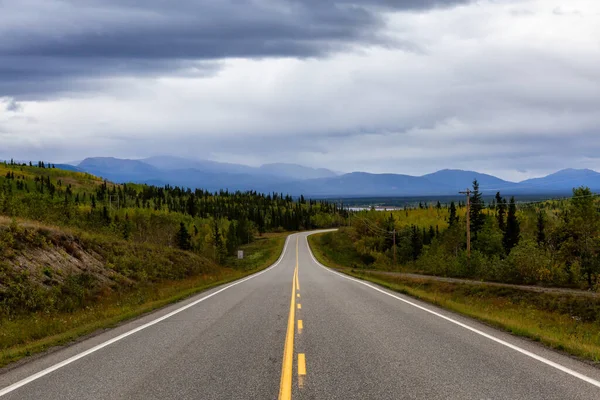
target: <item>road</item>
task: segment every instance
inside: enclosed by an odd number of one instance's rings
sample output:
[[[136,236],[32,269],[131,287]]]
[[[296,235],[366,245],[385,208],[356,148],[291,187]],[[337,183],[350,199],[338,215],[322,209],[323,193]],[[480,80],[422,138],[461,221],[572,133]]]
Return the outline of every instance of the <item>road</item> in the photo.
[[[237,282],[219,287],[18,367],[0,375],[1,400],[16,399],[354,399],[600,399],[600,370],[536,344],[496,330],[472,320],[329,270],[317,263],[309,251],[305,233],[289,236],[280,261],[268,269]]]

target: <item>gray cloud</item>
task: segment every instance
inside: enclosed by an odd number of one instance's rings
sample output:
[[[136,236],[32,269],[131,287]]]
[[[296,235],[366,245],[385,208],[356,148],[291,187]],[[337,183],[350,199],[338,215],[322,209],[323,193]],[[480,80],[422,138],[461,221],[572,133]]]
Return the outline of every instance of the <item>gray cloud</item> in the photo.
[[[28,0],[4,5],[0,20],[0,94],[14,96],[46,96],[58,91],[70,91],[86,88],[85,79],[139,74],[158,75],[193,70],[200,61],[235,58],[294,57],[321,57],[360,43],[395,45],[389,38],[379,34],[384,23],[378,13],[382,10],[423,10],[469,2],[465,0],[226,0],[179,1],[175,4],[158,0],[135,1],[107,0],[66,1]],[[398,46],[411,47],[410,43],[398,42]]]
[[[141,3],[117,0],[69,2],[22,0],[0,16],[0,98],[0,146],[0,158],[26,158],[64,161],[100,155],[134,158],[163,154],[255,164],[283,161],[347,171],[358,170],[420,174],[443,168],[474,169],[517,180],[570,167],[600,169],[600,48],[600,4],[594,0],[574,0],[568,5],[580,11],[581,18],[555,14],[559,0],[526,0],[461,2],[346,0],[234,0],[168,3],[156,0]],[[19,113],[7,110],[11,97],[24,107]]]

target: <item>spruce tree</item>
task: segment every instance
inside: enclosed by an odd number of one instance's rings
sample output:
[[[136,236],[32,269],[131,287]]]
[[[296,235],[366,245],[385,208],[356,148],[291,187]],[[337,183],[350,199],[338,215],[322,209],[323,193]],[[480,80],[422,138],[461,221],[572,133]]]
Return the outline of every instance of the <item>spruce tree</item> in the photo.
[[[432,225],[430,225],[428,234],[429,238],[429,244],[436,236],[436,231]]]
[[[456,208],[455,203],[452,201],[450,204],[450,214],[449,218],[448,223],[450,227],[454,226],[458,221],[458,218],[456,212],[457,211]]]
[[[420,231],[416,225],[413,225],[411,231],[410,240],[411,242],[412,258],[416,261],[421,254],[423,247],[423,239]]]
[[[226,250],[220,230],[217,219],[214,219],[213,224],[213,244],[215,252],[215,258],[218,262],[222,262],[226,254]]]
[[[226,239],[227,243],[226,242],[227,252],[231,255],[233,255],[237,249],[238,245],[237,231],[236,226],[237,225],[235,222],[231,222],[228,230]]]
[[[481,231],[485,223],[485,216],[483,213],[484,204],[481,193],[479,190],[479,184],[477,180],[473,180],[473,190],[472,195],[470,199],[470,222],[471,234],[474,240],[477,238],[477,234]]]
[[[184,223],[182,221],[180,224],[180,228],[177,234],[177,245],[180,249],[185,250],[190,250],[191,248],[190,236],[186,227]]]
[[[394,238],[394,234],[393,233],[395,230],[395,219],[392,213],[390,213],[389,217],[386,219],[385,224],[385,229],[388,233],[389,234],[385,235],[385,239],[384,243],[385,250],[390,249],[393,247]]]
[[[501,197],[499,192],[498,191],[495,198],[496,200],[497,214],[496,216],[499,229],[503,232],[506,230],[505,216],[506,214],[506,201],[505,199]]]
[[[504,234],[503,240],[503,244],[507,254],[518,244],[520,237],[520,225],[516,215],[516,206],[514,197],[511,197],[509,205],[508,210],[506,225],[506,230]]]
[[[537,242],[539,246],[544,246],[546,242],[546,237],[545,228],[546,222],[543,210],[540,210],[537,215],[537,225],[536,234]]]

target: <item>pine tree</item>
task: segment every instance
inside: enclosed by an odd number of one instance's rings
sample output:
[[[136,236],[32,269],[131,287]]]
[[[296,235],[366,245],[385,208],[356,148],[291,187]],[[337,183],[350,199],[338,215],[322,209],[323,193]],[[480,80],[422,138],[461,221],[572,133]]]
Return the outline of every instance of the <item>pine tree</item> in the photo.
[[[213,244],[215,252],[215,258],[218,262],[222,262],[226,254],[226,250],[220,230],[217,219],[214,219],[213,226]]]
[[[517,245],[520,239],[520,225],[516,215],[516,206],[514,197],[511,197],[509,205],[508,210],[506,225],[506,230],[504,234],[503,240],[503,244],[507,254]]]
[[[417,260],[421,254],[423,247],[423,242],[420,231],[417,226],[413,225],[411,229],[411,234],[410,236],[412,255],[413,260]]]
[[[180,249],[185,250],[190,250],[191,248],[190,236],[186,227],[185,228],[185,224],[182,221],[180,224],[180,228],[177,234],[177,245]]]
[[[479,184],[477,180],[473,180],[473,190],[472,195],[470,201],[471,202],[470,209],[470,224],[471,232],[473,239],[477,239],[477,235],[481,230],[485,223],[485,216],[482,211],[483,211],[484,205],[481,192],[479,190]]]
[[[537,242],[539,246],[544,246],[546,242],[546,237],[545,228],[546,222],[543,210],[540,210],[537,215],[537,225],[536,234]]]
[[[228,254],[233,255],[237,249],[239,243],[238,242],[236,225],[238,225],[234,222],[231,222],[229,228],[227,232],[226,242],[226,246]]]
[[[385,229],[388,233],[385,237],[384,246],[384,250],[387,250],[392,248],[393,247],[394,237],[395,225],[395,221],[394,217],[392,213],[391,212],[389,216],[386,220],[385,225]]]
[[[126,213],[125,216],[125,220],[124,222],[122,231],[123,237],[126,240],[128,240],[131,234],[132,229],[132,225],[130,221],[128,213]]]
[[[495,199],[496,200],[497,214],[496,216],[499,229],[503,232],[506,230],[505,216],[506,214],[506,201],[505,199],[501,197],[500,192],[497,192]]]
[[[454,201],[453,200],[450,204],[450,214],[448,222],[449,226],[453,226],[458,222],[458,218],[456,212],[457,211],[456,208]]]

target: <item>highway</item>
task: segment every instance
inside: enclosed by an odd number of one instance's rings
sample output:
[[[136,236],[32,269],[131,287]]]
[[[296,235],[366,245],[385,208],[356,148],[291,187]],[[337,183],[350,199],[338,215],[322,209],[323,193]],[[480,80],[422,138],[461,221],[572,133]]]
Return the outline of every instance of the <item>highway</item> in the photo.
[[[413,299],[337,273],[318,264],[309,251],[305,232],[289,236],[281,259],[272,267],[242,280],[215,288],[70,346],[38,358],[0,375],[0,396],[2,400],[19,399],[414,399],[600,399],[600,369],[548,349],[536,343],[515,337],[472,320]]]

